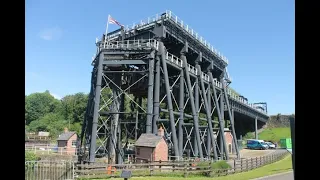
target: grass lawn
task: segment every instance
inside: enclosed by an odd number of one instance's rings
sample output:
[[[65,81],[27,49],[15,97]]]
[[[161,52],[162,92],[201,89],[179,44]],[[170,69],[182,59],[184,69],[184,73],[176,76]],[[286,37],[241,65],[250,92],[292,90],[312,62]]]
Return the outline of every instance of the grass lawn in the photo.
[[[252,179],[279,173],[286,172],[292,170],[292,166],[291,155],[287,155],[284,159],[274,163],[246,172],[239,173],[231,175],[219,177],[211,177],[213,178],[207,177],[186,177],[188,178],[179,177],[133,177],[129,179],[158,180],[170,180],[185,179],[200,180],[204,179],[211,180],[231,180],[235,179],[240,180],[245,180]],[[123,178],[114,178],[114,180],[123,180]]]
[[[279,142],[281,138],[290,138],[291,136],[290,128],[289,127],[287,128],[269,128],[264,130],[260,133],[259,134],[259,139],[265,140],[269,140],[275,142]]]

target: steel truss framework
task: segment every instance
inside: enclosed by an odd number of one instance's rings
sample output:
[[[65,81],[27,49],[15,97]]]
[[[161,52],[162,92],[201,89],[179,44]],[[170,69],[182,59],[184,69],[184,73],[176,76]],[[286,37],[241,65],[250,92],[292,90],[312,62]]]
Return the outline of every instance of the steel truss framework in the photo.
[[[241,108],[234,100],[229,102],[228,85],[223,73],[218,77],[213,77],[212,73],[215,67],[213,62],[203,69],[202,52],[198,54],[194,66],[188,64],[188,41],[181,48],[179,58],[169,53],[164,44],[165,37],[161,36],[152,39],[126,40],[123,35],[120,41],[110,41],[106,43],[98,42],[97,54],[92,63],[94,67],[92,72],[91,89],[85,118],[82,129],[79,146],[79,161],[94,162],[97,156],[107,156],[110,163],[123,163],[129,141],[137,139],[141,133],[151,133],[156,134],[160,125],[165,129],[165,137],[168,143],[170,155],[177,159],[187,156],[199,157],[201,159],[208,158],[216,160],[220,157],[225,160],[229,158],[224,132],[227,124],[223,112],[227,112],[237,157],[239,158],[239,153],[235,131],[233,110],[242,111],[250,115],[254,115],[253,110]]]

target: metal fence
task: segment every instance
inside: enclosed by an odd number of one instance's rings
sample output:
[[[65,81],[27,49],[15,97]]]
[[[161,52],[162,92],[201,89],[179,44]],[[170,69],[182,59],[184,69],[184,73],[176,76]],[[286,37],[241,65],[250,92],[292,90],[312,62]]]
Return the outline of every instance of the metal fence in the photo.
[[[57,147],[56,145],[46,144],[38,144],[34,145],[25,145],[25,151],[31,151],[35,153],[42,154],[52,154],[69,155],[77,155],[77,148],[74,147],[74,148],[61,147]]]
[[[26,161],[25,164],[25,180],[74,180],[75,178],[75,173],[74,162],[70,161]]]

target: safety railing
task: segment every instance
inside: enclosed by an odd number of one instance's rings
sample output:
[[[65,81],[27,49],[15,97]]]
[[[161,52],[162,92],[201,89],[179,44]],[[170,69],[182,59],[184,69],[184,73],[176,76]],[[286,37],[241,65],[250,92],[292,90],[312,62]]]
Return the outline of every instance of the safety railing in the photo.
[[[195,31],[187,24],[181,19],[171,11],[170,10],[166,10],[165,14],[167,18],[169,18],[170,19],[181,27],[192,36],[197,39],[200,43],[209,49],[209,50],[226,63],[228,64],[228,59],[224,56],[218,51],[208,42],[201,36]]]
[[[207,48],[216,56],[227,64],[228,64],[228,59],[221,53],[216,49],[207,41],[195,31],[187,24],[170,10],[166,10],[165,12],[159,13],[135,23],[133,23],[130,25],[125,26],[125,32],[127,33],[134,30],[135,29],[143,28],[150,25],[150,24],[161,20],[161,18],[168,19],[172,20],[174,22],[179,26],[183,28],[186,32],[196,39],[203,45]],[[117,32],[108,36],[108,39],[112,39],[115,37],[119,36],[122,32]]]
[[[159,42],[153,39],[149,39],[147,40],[133,40],[115,41],[108,41],[103,44],[100,44],[100,48],[103,49],[110,49],[127,48],[155,48],[157,51],[159,46]]]
[[[228,95],[234,100],[246,106],[254,109],[262,113],[266,114],[266,112],[258,108],[258,106],[254,104],[250,103],[249,103],[243,98],[239,96],[228,88],[227,91]],[[183,67],[183,61],[176,56],[172,54],[167,52],[166,55],[166,60],[179,66],[179,67]],[[198,75],[198,73],[197,69],[193,66],[189,64],[186,66],[188,67],[188,71],[196,76]],[[206,74],[202,72],[201,73],[201,78],[208,83],[210,82],[209,76]],[[214,79],[214,85],[219,88],[222,89],[222,83]]]
[[[78,153],[78,149],[75,147],[57,147],[57,145],[39,145],[35,144],[37,145],[25,145],[25,151],[27,151],[39,154],[48,154],[65,155],[77,155]]]
[[[126,25],[125,28],[126,31],[130,31],[134,29],[141,28],[142,28],[149,25],[150,24],[157,21],[161,20],[161,18],[162,18],[164,14],[165,16],[164,12],[162,13],[158,13],[156,14],[141,20],[138,22],[133,23],[129,25]]]

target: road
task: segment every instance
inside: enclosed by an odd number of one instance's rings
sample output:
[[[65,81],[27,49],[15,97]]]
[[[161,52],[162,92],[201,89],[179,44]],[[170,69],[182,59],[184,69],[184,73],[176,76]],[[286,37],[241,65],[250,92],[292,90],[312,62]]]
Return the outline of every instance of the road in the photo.
[[[293,171],[291,171],[289,172],[283,173],[275,175],[268,176],[255,179],[253,180],[294,180],[293,173]]]

